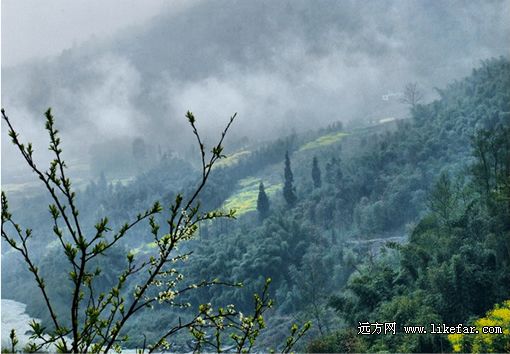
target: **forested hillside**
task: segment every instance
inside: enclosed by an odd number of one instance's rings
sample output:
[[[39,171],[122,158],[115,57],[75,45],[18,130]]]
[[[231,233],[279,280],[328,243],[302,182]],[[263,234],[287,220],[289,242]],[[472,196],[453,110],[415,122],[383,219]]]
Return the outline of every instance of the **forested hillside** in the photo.
[[[358,322],[396,322],[401,332],[402,325],[438,323],[470,323],[510,297],[510,62],[505,58],[487,60],[468,77],[437,90],[438,99],[430,103],[411,105],[408,117],[361,128],[351,128],[338,124],[307,134],[293,134],[262,146],[248,146],[216,166],[200,198],[204,209],[238,209],[238,219],[201,223],[199,236],[187,246],[193,252],[184,275],[196,284],[211,277],[234,283],[243,282],[243,288],[202,288],[187,299],[193,305],[210,302],[219,307],[234,303],[244,311],[252,307],[253,293],[259,290],[267,278],[271,278],[270,295],[276,302],[269,319],[271,330],[265,332],[258,347],[267,348],[284,339],[290,319],[312,320],[313,326],[298,349],[316,352],[398,351],[403,352],[469,351],[473,345],[469,338],[449,340],[446,335],[357,335]],[[159,164],[126,184],[108,182],[106,177],[94,182],[78,194],[79,205],[90,228],[106,214],[116,227],[158,199],[166,205],[175,199],[178,192],[191,193],[199,176],[195,165],[176,156],[161,156]],[[47,209],[22,212],[22,222],[46,229],[47,233],[34,240],[51,293],[57,297],[66,292],[66,286],[57,275],[65,260],[55,257],[56,248]],[[30,315],[48,320],[34,284],[19,282],[20,277],[29,279],[18,258],[3,244],[2,263],[10,266],[2,275],[2,296],[27,303]],[[127,329],[130,346],[137,346],[159,326],[164,327],[170,312],[154,310],[143,314],[138,320],[147,322],[144,334],[134,327]],[[123,244],[112,249],[118,256],[130,250],[139,255],[154,247],[143,225]],[[111,274],[125,265],[125,258],[97,259],[106,271],[100,278],[105,287],[112,281]],[[24,201],[37,205],[47,205],[44,196]],[[507,340],[496,351],[510,351]],[[256,207],[263,189],[267,198]],[[67,304],[61,303],[58,311],[63,312]],[[171,315],[181,315],[177,308]],[[483,352],[493,348],[481,346]]]
[[[407,244],[389,244],[381,258],[364,260],[342,290],[335,295],[331,303],[338,313],[351,327],[316,341],[308,348],[312,351],[347,350],[434,352],[441,350],[507,352],[509,348],[507,316],[485,324],[503,324],[506,335],[494,339],[486,335],[481,339],[466,334],[463,343],[453,347],[443,334],[356,337],[351,330],[359,321],[395,322],[401,326],[406,325],[441,323],[449,325],[474,322],[474,318],[481,317],[496,304],[508,299],[510,295],[510,188],[509,64],[506,60],[488,62],[466,80],[456,83],[440,93],[441,100],[413,111],[416,132],[427,132],[428,138],[424,139],[426,146],[437,147],[447,156],[456,156],[464,164],[464,168],[448,168],[444,164],[440,175],[434,179],[434,186],[427,194],[427,212],[412,229]],[[470,147],[471,159],[466,154],[465,147]]]
[[[474,316],[481,316],[495,304],[509,297],[508,173],[509,169],[510,65],[506,59],[487,61],[469,77],[438,91],[440,98],[429,104],[412,107],[410,119],[399,121],[394,131],[364,133],[353,131],[337,145],[311,151],[310,155],[299,154],[299,148],[291,155],[297,200],[292,208],[278,195],[271,199],[271,215],[257,227],[255,219],[209,233],[200,244],[198,262],[191,274],[202,276],[209,272],[255,284],[265,276],[273,277],[279,315],[284,316],[299,315],[315,319],[316,335],[323,335],[342,325],[354,332],[358,321],[395,320],[402,325],[410,321],[420,322],[460,323]],[[428,339],[412,337],[382,338],[352,350],[429,351],[449,348],[445,337],[431,335]],[[312,184],[312,154],[319,160],[322,184]],[[239,292],[214,294],[215,299],[248,301]],[[320,340],[308,349],[323,351],[346,351],[343,346],[323,347]],[[393,242],[380,250],[386,236]],[[325,337],[324,342],[329,344],[331,337]]]

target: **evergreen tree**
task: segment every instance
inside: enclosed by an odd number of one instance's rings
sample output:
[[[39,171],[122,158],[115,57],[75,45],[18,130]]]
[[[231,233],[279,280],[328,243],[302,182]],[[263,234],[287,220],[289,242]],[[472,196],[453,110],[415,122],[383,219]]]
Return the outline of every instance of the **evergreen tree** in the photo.
[[[291,168],[288,150],[285,155],[284,181],[283,194],[285,199],[287,203],[290,207],[294,206],[297,198],[295,194],[295,189],[293,186],[293,174]]]
[[[318,161],[316,157],[314,156],[312,164],[312,177],[313,183],[315,188],[320,188],[322,183],[321,180],[321,173],[320,169],[318,165]]]
[[[266,194],[264,186],[262,182],[260,182],[259,186],[259,190],[257,202],[257,210],[259,214],[259,218],[261,221],[265,219],[269,214],[270,207],[269,200]]]

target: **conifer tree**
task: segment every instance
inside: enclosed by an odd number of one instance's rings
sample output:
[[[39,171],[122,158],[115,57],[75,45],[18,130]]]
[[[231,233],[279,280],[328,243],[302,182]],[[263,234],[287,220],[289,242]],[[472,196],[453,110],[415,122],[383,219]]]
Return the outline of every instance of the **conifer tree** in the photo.
[[[293,175],[290,162],[288,150],[285,155],[284,181],[283,195],[287,203],[290,207],[294,206],[297,199],[295,193],[295,189],[293,186]]]
[[[264,186],[262,182],[260,182],[259,186],[259,190],[257,202],[257,210],[259,214],[259,218],[261,221],[265,219],[268,216],[270,208],[269,200],[266,194]]]
[[[317,157],[314,156],[312,164],[312,177],[313,183],[315,188],[320,188],[322,183],[321,178],[321,173],[318,163]]]

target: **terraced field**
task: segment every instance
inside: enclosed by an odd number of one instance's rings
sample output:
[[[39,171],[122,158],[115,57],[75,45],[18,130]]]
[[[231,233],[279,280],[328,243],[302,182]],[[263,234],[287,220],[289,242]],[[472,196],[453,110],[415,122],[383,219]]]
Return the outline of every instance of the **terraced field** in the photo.
[[[343,132],[337,132],[330,134],[324,135],[316,139],[301,146],[298,151],[304,151],[318,148],[333,144],[339,142],[344,136],[348,135],[347,133]]]
[[[225,201],[223,208],[227,210],[234,209],[236,210],[236,217],[256,210],[259,186],[261,179],[254,177],[250,177],[239,181],[240,190]],[[282,189],[282,183],[271,183],[266,180],[262,180],[265,187],[266,194],[270,197]]]

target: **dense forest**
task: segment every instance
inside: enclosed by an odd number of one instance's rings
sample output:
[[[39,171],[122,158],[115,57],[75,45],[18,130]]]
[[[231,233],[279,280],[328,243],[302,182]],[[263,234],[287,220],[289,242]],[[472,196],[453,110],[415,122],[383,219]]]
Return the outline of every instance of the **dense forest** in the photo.
[[[204,210],[237,209],[237,220],[222,219],[201,222],[197,238],[185,245],[184,251],[194,251],[182,274],[195,283],[214,278],[231,283],[243,282],[243,287],[203,287],[185,299],[195,306],[209,302],[217,306],[237,305],[241,311],[250,311],[254,294],[271,278],[269,293],[276,306],[268,312],[268,329],[261,334],[255,347],[264,350],[284,341],[291,322],[312,320],[312,327],[296,348],[308,352],[369,352],[510,351],[510,317],[493,316],[494,312],[505,308],[510,298],[510,62],[505,58],[486,60],[468,77],[437,90],[438,99],[425,104],[410,101],[408,117],[379,123],[354,126],[339,123],[318,131],[302,134],[292,134],[261,146],[244,146],[217,165],[199,197]],[[84,223],[92,230],[97,220],[107,215],[114,229],[157,200],[164,205],[170,205],[178,194],[191,195],[200,176],[195,162],[175,155],[159,153],[157,165],[149,168],[128,183],[112,182],[105,174],[78,192],[77,201]],[[20,215],[20,223],[46,230],[31,241],[51,295],[62,299],[56,311],[63,314],[69,305],[63,300],[69,289],[58,270],[65,268],[66,260],[57,256],[59,244],[51,233],[52,225],[45,207],[21,211],[20,205],[47,205],[48,197],[41,195],[23,199],[12,212]],[[50,320],[35,284],[18,281],[30,277],[21,259],[3,242],[2,297],[26,303],[28,313],[44,322]],[[125,255],[127,251],[142,255],[155,247],[146,236],[148,227],[140,225],[124,242],[113,247],[109,258],[96,258],[104,272],[100,278],[101,286],[107,288],[126,264]],[[403,334],[402,326],[441,323],[449,325],[480,323],[485,318],[504,327],[506,332],[494,340],[479,336],[449,336],[445,334]],[[138,347],[158,329],[164,328],[172,317],[185,315],[181,309],[156,309],[141,313],[137,320],[144,328],[133,324],[125,329],[128,336],[127,347]],[[358,335],[360,322],[397,322],[397,335]],[[176,339],[176,349],[186,348],[187,334]],[[125,291],[137,281],[135,276]]]

